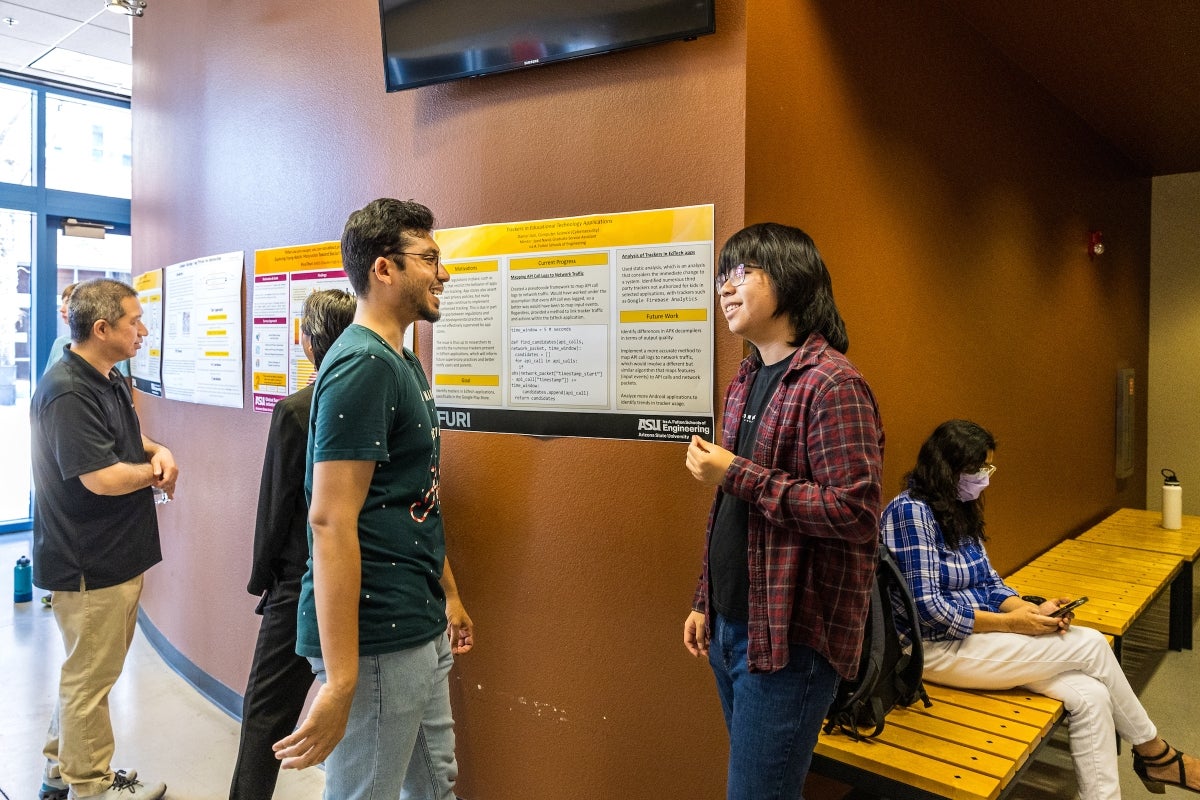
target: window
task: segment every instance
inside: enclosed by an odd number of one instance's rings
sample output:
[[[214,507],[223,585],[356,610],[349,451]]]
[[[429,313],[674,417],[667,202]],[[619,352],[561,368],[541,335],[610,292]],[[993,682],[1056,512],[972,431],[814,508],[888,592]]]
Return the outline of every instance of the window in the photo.
[[[61,290],[68,285],[97,278],[112,278],[127,283],[131,283],[132,252],[130,236],[109,232],[104,239],[96,239],[65,236],[60,229],[57,235],[57,280],[56,293],[61,297]],[[66,324],[59,318],[57,335],[69,335]]]
[[[34,182],[33,170],[34,92],[28,89],[0,84],[0,182],[29,186]]]
[[[0,461],[0,522],[29,517],[31,484],[29,467],[30,435],[28,412],[29,360],[29,326],[30,296],[28,292],[28,278],[31,268],[33,213],[0,208],[0,433],[12,453]]]
[[[128,101],[75,93],[69,89],[51,89],[34,82],[0,76],[0,438],[13,451],[0,460],[0,533],[30,527],[29,434],[28,405],[58,332],[60,289],[68,283],[106,275],[129,281],[130,256],[131,122]],[[105,224],[110,229],[105,240],[85,240],[61,235],[63,224],[69,218]]]
[[[49,93],[46,97],[46,188],[124,198],[131,197],[131,118],[129,108]]]

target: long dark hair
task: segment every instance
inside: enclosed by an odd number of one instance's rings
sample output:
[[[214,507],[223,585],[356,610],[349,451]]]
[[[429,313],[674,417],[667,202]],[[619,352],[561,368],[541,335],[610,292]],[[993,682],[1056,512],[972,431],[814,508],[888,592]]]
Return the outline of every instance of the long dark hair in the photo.
[[[948,547],[955,549],[965,541],[985,542],[982,497],[968,503],[958,499],[958,481],[961,474],[976,472],[985,465],[989,451],[994,451],[996,444],[993,435],[977,424],[968,420],[954,419],[940,424],[920,448],[916,466],[903,480],[911,496],[927,503],[934,515]]]
[[[819,332],[833,348],[844,354],[848,349],[848,339],[844,323],[834,301],[831,277],[812,239],[801,229],[783,224],[767,222],[751,225],[734,234],[725,244],[719,256],[718,272],[727,274],[740,263],[755,264],[764,270],[777,296],[776,316],[787,315],[797,338],[789,344],[800,347],[811,333]]]

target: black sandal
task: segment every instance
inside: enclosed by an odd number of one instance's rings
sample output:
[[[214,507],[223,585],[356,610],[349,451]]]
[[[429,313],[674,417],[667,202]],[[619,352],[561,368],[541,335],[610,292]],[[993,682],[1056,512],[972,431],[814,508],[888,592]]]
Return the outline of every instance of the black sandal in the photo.
[[[1148,791],[1157,794],[1165,794],[1167,784],[1200,794],[1200,790],[1192,788],[1188,785],[1186,770],[1183,761],[1183,752],[1173,748],[1164,740],[1165,748],[1163,752],[1154,757],[1146,758],[1138,754],[1135,749],[1133,753],[1134,761],[1133,765],[1135,772],[1143,782]],[[1172,764],[1178,764],[1179,776],[1177,781],[1149,777],[1148,768],[1166,767]]]

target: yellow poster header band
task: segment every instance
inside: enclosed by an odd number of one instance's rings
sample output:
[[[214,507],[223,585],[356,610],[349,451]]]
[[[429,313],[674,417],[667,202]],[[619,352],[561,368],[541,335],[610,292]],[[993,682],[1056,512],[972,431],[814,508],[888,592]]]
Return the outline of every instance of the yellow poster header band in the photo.
[[[447,272],[452,275],[476,274],[480,273],[495,272],[499,272],[499,262],[496,260],[487,260],[485,261],[474,261],[443,265]]]
[[[567,268],[586,266],[605,266],[609,264],[608,253],[587,253],[585,254],[572,254],[543,257],[535,257],[515,258],[510,260],[509,265],[510,270],[546,269]]]
[[[138,293],[154,289],[162,288],[162,279],[163,273],[162,269],[155,269],[138,275],[133,278],[133,287]],[[153,300],[158,298],[147,298]]]
[[[564,218],[515,223],[501,223],[441,230],[434,233],[444,259],[531,253],[540,251],[639,246],[658,246],[679,242],[709,242],[714,238],[712,207],[706,205],[680,208]]]
[[[340,240],[320,243],[260,250],[255,251],[254,274],[259,275],[304,271],[341,270],[342,266],[340,247]]]
[[[653,310],[621,311],[619,317],[621,324],[654,323],[699,322],[706,321],[708,318],[706,309],[676,309],[674,310]]]
[[[436,385],[459,386],[499,386],[499,375],[469,375],[437,374],[434,381]]]

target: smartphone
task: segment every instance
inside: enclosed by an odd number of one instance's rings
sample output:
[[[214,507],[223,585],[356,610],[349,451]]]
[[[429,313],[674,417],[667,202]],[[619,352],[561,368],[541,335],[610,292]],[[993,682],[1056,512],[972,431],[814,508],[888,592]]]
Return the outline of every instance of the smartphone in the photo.
[[[1060,607],[1049,615],[1050,616],[1056,618],[1061,618],[1078,607],[1088,602],[1089,597],[1083,596]]]

